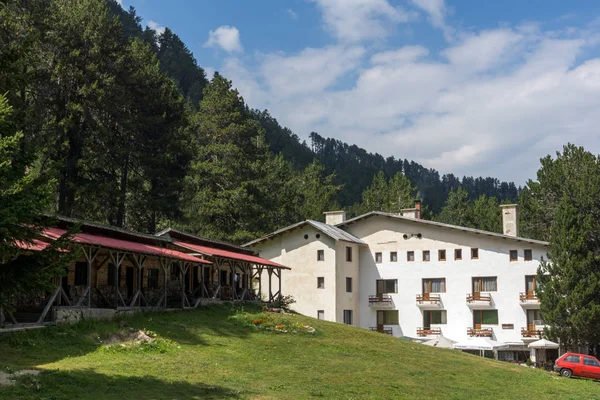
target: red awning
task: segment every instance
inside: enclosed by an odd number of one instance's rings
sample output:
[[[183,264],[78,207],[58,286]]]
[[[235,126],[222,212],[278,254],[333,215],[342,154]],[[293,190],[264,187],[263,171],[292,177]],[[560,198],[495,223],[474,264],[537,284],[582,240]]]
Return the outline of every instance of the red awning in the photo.
[[[212,264],[210,262],[188,254],[174,250],[150,245],[146,244],[103,236],[83,233],[77,233],[72,236],[71,240],[77,243],[105,247],[118,250],[128,251],[156,256],[182,260],[195,263]],[[43,234],[52,239],[57,239],[66,233],[67,231],[63,229],[50,227],[43,229]]]
[[[16,241],[15,242],[15,243],[19,248],[23,250],[34,251],[41,251],[45,249],[49,246],[49,243],[47,243],[37,239],[34,239],[30,241],[32,242]]]
[[[285,269],[292,269],[282,265],[266,259],[256,256],[219,249],[175,240],[172,242],[178,246],[210,256],[226,258],[262,265]]]

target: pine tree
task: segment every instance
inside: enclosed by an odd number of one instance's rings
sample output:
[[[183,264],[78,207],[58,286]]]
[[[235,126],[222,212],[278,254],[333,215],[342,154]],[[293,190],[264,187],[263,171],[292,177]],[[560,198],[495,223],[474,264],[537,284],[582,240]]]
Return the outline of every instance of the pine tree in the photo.
[[[473,227],[477,229],[498,233],[502,233],[502,217],[497,199],[494,197],[488,197],[482,193],[473,203],[471,209],[471,218]]]
[[[471,205],[468,198],[468,194],[461,186],[458,189],[450,191],[446,203],[436,220],[448,224],[469,227],[473,227],[473,221],[471,213]]]

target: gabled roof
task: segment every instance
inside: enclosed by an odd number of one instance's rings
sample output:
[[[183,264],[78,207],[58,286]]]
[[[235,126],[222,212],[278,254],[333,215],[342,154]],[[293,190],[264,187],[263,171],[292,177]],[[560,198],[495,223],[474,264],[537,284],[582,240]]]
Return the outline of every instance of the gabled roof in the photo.
[[[281,229],[247,243],[243,246],[250,246],[273,238],[279,235],[307,225],[311,226],[333,239],[358,244],[366,244],[364,241],[335,226],[312,220],[305,220]]]
[[[493,237],[541,245],[548,246],[548,242],[528,238],[518,237],[482,230],[432,221],[406,217],[396,214],[377,211],[373,211],[368,213],[358,216],[336,225],[338,229],[368,218],[375,216],[380,216],[398,219],[409,222],[418,224],[422,224],[450,229]]]
[[[212,264],[211,262],[193,256],[189,254],[163,247],[160,247],[148,244],[111,237],[88,233],[75,233],[70,237],[70,241],[80,244],[95,246],[119,250],[128,251],[162,257],[186,261],[201,264]],[[68,230],[52,227],[43,228],[42,234],[44,237],[55,240],[66,234]]]
[[[203,244],[209,247],[219,248],[236,252],[241,252],[249,254],[253,254],[252,250],[247,248],[222,241],[200,237],[189,233],[172,228],[168,228],[156,233],[154,236],[164,238],[177,239],[198,244]]]
[[[282,265],[260,257],[243,253],[225,250],[196,244],[177,240],[173,240],[173,244],[179,247],[211,257],[231,259],[241,261],[249,262],[254,264],[268,266],[280,269],[292,269]]]

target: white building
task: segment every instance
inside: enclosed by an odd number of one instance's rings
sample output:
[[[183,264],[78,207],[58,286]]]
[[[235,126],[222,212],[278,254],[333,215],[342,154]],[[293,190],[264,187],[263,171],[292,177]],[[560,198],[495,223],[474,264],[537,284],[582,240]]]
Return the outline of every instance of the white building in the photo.
[[[539,302],[535,295],[535,277],[539,263],[546,254],[548,243],[518,236],[516,205],[502,206],[504,234],[421,220],[419,208],[404,210],[402,215],[379,212],[371,212],[346,221],[344,211],[326,212],[326,223],[303,221],[246,244],[260,250],[260,256],[293,268],[283,276],[282,291],[296,298],[295,310],[303,314],[331,321],[341,322],[390,334],[397,337],[432,338],[442,335],[456,341],[483,336],[510,346],[499,354],[500,358],[525,357],[527,343],[538,338],[543,328],[539,310]]]

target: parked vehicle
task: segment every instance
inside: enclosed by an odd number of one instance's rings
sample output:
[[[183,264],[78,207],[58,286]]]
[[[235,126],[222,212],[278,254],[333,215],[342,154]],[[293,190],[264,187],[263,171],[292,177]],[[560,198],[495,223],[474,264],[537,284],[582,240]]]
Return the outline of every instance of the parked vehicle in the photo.
[[[554,371],[559,373],[564,377],[568,378],[575,376],[590,378],[595,379],[600,379],[600,362],[597,358],[588,355],[569,352],[557,359],[554,366]]]

